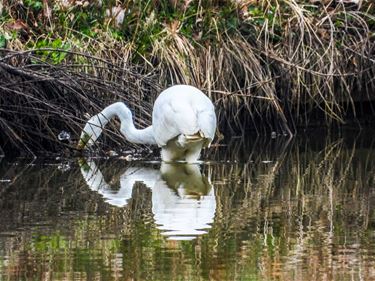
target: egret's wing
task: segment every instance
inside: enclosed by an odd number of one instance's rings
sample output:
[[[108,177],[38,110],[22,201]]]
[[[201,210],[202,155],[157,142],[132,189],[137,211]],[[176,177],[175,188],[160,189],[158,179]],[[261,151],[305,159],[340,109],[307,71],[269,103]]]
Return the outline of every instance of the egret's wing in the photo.
[[[153,113],[153,128],[155,139],[159,146],[165,145],[168,141],[181,134],[188,135],[194,135],[200,131],[203,132],[204,136],[211,140],[214,138],[216,127],[216,116],[214,111],[214,107],[210,99],[199,90],[197,88],[185,85],[177,85],[179,86],[174,86],[162,92],[155,102]]]
[[[217,119],[216,120],[216,115],[214,111],[213,107],[212,107],[198,114],[198,124],[199,128],[203,133],[206,138],[210,139],[209,143],[207,144],[209,145],[213,139],[215,135]]]
[[[159,103],[155,104],[153,115],[153,127],[155,139],[159,146],[165,145],[168,141],[181,134],[190,135],[194,134],[199,130],[196,113],[191,107],[189,103],[184,102],[183,100],[179,100],[178,93],[176,96],[171,99],[163,99],[159,101]]]

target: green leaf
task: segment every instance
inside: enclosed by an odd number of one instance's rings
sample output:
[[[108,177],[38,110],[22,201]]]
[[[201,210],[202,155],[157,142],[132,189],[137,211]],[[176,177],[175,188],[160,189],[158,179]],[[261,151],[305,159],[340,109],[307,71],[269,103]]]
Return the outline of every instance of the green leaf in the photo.
[[[28,6],[34,9],[34,10],[38,10],[42,9],[43,5],[42,1],[28,0],[26,0],[25,3]]]
[[[0,34],[0,48],[5,48],[6,46],[7,41],[6,38],[3,34]]]

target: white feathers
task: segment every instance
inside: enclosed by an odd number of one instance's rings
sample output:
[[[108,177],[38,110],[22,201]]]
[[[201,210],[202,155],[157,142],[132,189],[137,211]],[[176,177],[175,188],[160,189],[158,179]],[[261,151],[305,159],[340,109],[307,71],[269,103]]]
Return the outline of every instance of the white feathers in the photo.
[[[161,156],[163,161],[179,161],[196,162],[199,157],[201,149],[210,145],[214,137],[217,123],[214,106],[209,98],[197,88],[186,85],[177,85],[164,90],[158,97],[155,102],[152,115],[152,126],[145,129],[139,130],[134,127],[131,111],[122,103],[118,102],[107,107],[100,113],[92,117],[87,123],[83,130],[78,147],[81,148],[92,145],[100,135],[104,127],[112,117],[118,116],[121,122],[121,132],[127,140],[134,143],[153,144],[157,144],[162,150]]]
[[[83,149],[81,148],[92,146],[101,134],[103,129],[101,129],[105,126],[99,117],[99,114],[90,118],[83,129],[81,134],[78,146],[78,148]]]
[[[197,164],[170,164],[162,163],[160,170],[144,167],[130,167],[119,177],[120,188],[112,188],[111,185],[106,183],[103,175],[92,160],[80,161],[81,171],[83,177],[90,189],[102,195],[105,202],[118,207],[126,207],[132,197],[133,189],[136,182],[141,182],[147,186],[152,191],[152,210],[156,227],[160,230],[162,234],[173,240],[189,240],[194,239],[198,236],[207,232],[214,220],[216,208],[216,201],[214,189],[209,178],[202,174]]]
[[[213,105],[209,98],[196,88],[188,85],[177,85],[169,88],[161,93],[155,102],[153,113],[153,123],[155,140],[160,147],[165,146],[169,141],[182,134],[187,136],[190,135],[194,135],[202,131],[205,137],[211,141],[213,140],[216,128],[216,117]]]

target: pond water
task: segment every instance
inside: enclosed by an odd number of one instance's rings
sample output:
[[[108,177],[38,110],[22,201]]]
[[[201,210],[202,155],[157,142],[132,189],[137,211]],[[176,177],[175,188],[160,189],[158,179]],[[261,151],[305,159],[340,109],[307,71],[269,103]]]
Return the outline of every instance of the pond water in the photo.
[[[375,148],[373,133],[353,131],[329,136],[318,133],[292,139],[285,138],[244,140],[236,139],[225,145],[213,146],[205,155],[206,161],[198,165],[162,164],[157,161],[127,161],[119,159],[61,159],[49,160],[1,159],[0,167],[0,280],[375,280]]]

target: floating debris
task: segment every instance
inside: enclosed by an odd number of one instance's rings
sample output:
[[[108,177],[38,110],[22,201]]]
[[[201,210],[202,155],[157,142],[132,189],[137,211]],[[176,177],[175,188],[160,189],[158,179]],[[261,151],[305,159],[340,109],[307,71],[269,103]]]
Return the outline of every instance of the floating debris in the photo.
[[[126,156],[120,156],[119,159],[127,161],[131,161],[134,160],[132,155],[128,155]]]
[[[115,157],[119,155],[116,151],[112,150],[109,150],[107,153],[107,155],[111,157]]]
[[[70,140],[71,136],[69,132],[62,130],[64,131],[61,131],[58,135],[58,140],[62,141],[66,140]]]
[[[0,183],[10,183],[11,181],[11,179],[0,179]]]
[[[71,167],[70,163],[62,163],[58,165],[57,168],[59,170],[64,172],[67,171],[71,169]]]

